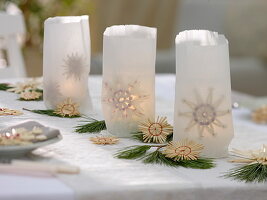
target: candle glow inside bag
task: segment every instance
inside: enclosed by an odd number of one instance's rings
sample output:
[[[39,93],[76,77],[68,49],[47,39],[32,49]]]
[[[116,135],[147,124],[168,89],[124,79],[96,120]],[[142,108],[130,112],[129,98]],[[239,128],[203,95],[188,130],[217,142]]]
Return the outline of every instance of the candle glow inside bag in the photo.
[[[134,25],[109,26],[104,33],[103,58],[103,74],[102,97],[102,107],[108,132],[121,137],[129,137],[131,133],[137,131],[139,121],[149,118],[154,119],[155,111],[155,67],[156,45],[156,29],[152,28]]]
[[[80,113],[86,113],[92,109],[90,96],[88,89],[88,77],[90,70],[90,38],[88,16],[73,16],[69,17],[57,17],[49,18],[45,21],[44,34],[44,44],[43,67],[44,89],[44,100],[45,104],[48,109],[55,109],[57,105],[69,99],[71,99],[73,103],[77,105]]]
[[[233,136],[233,129],[231,109],[231,92],[230,75],[229,58],[228,41],[223,35],[205,30],[192,30],[179,33],[176,37],[176,92],[174,118],[174,140],[179,140],[185,138],[191,139],[204,145],[203,155],[214,158],[227,156],[228,152],[228,146]]]

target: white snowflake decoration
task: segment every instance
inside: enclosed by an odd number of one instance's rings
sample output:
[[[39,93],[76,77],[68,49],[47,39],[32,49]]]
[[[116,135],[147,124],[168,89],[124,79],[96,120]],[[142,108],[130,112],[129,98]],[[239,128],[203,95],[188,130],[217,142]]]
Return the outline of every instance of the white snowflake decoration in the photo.
[[[64,63],[63,67],[65,68],[63,75],[65,75],[67,78],[68,79],[72,77],[77,80],[80,80],[82,75],[86,72],[86,67],[87,69],[88,65],[86,62],[85,58],[83,56],[76,53],[72,53],[71,55],[67,55],[67,57],[68,58],[64,59]]]
[[[113,111],[112,110],[112,115],[116,118],[133,118],[131,117],[136,116],[140,117],[144,115],[143,110],[140,106],[141,102],[148,98],[148,95],[143,94],[140,90],[140,85],[138,81],[134,81],[133,83],[125,84],[118,83],[112,84],[108,83],[104,83],[104,94],[102,98],[102,102],[105,103],[110,106]]]
[[[185,129],[187,131],[192,130],[190,129],[197,125],[198,132],[201,137],[205,136],[204,135],[205,130],[206,131],[212,135],[215,136],[216,134],[214,130],[214,126],[220,127],[222,128],[226,128],[226,125],[221,122],[221,121],[217,118],[223,116],[230,113],[230,110],[218,110],[218,108],[221,104],[223,101],[224,97],[222,95],[218,100],[214,101],[213,100],[213,89],[209,89],[209,92],[207,97],[204,101],[196,90],[195,91],[196,103],[184,99],[182,103],[186,104],[191,110],[192,111],[179,113],[180,116],[184,116],[190,118],[190,121]]]

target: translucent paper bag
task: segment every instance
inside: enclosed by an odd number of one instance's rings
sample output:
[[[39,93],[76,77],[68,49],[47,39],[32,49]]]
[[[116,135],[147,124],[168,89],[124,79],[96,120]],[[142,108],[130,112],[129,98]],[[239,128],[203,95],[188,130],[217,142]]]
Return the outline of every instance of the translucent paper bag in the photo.
[[[106,124],[109,132],[120,137],[129,137],[130,133],[138,131],[138,122],[148,118],[154,119],[155,109],[155,67],[156,45],[156,29],[152,28],[134,25],[109,26],[104,33],[103,58],[103,71],[102,106]]]
[[[71,99],[72,102],[78,105],[80,113],[90,112],[92,107],[88,89],[88,77],[90,69],[90,38],[88,16],[74,16],[72,17],[57,17],[49,18],[45,21],[44,34],[43,70],[44,86],[44,102],[48,109],[55,109],[58,104]]]
[[[176,90],[174,120],[174,140],[179,140],[185,138],[192,139],[204,145],[203,155],[214,158],[227,156],[228,152],[228,146],[233,136],[233,129],[231,109],[231,96],[230,73],[229,61],[228,42],[224,36],[217,33],[204,30],[193,30],[179,33],[176,38]]]

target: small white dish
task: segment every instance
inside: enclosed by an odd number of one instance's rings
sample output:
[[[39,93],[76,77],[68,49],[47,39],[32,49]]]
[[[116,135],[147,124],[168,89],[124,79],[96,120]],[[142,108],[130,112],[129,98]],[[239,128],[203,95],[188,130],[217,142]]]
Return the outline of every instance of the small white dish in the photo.
[[[29,130],[33,129],[33,127],[38,127],[42,129],[43,130],[43,134],[46,135],[47,139],[42,141],[38,141],[28,145],[22,145],[2,146],[0,144],[0,158],[5,157],[18,157],[23,156],[28,153],[40,147],[55,143],[61,140],[63,138],[62,137],[59,130],[49,127],[47,127],[37,122],[33,121],[29,121],[23,123],[8,127],[0,130],[0,134],[3,133],[11,131],[11,129],[16,128],[25,128]]]

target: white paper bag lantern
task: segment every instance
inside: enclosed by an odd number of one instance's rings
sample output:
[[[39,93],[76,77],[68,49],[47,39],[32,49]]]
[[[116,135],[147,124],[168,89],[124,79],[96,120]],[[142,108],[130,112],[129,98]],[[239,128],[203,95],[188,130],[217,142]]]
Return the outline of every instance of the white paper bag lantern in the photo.
[[[136,132],[138,127],[138,122],[148,118],[154,119],[155,109],[155,67],[156,45],[156,29],[152,28],[134,25],[109,26],[104,33],[103,58],[103,77],[102,100],[102,105],[104,116],[108,131],[113,134],[122,137],[129,137],[131,132]]]
[[[229,61],[228,40],[222,35],[218,35],[218,33],[205,30],[192,30],[179,33],[176,37],[176,91],[175,104],[174,127],[174,140],[179,140],[183,138],[187,138],[192,139],[204,145],[203,155],[214,158],[227,156],[228,152],[228,146],[233,136],[233,129],[231,109],[231,96],[230,73]]]
[[[82,113],[90,112],[91,108],[91,101],[88,90],[88,77],[90,69],[90,38],[88,16],[73,16],[69,17],[57,17],[49,18],[45,21],[44,32],[43,72],[44,84],[44,101],[48,109],[55,109],[58,104],[68,99],[70,99],[79,105],[79,111]]]

